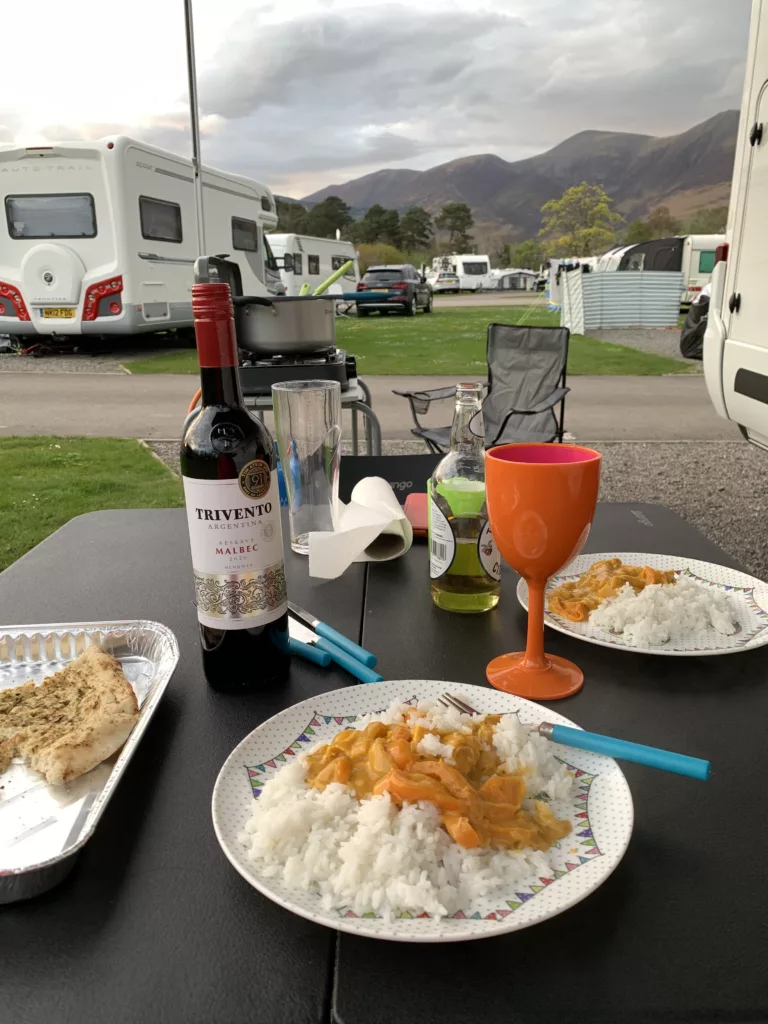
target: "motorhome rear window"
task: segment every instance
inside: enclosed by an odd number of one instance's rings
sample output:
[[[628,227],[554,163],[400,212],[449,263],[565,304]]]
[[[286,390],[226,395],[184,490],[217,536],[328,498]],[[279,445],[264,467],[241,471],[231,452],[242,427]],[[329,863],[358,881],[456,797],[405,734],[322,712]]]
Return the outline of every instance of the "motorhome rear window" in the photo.
[[[308,275],[320,275],[320,259],[318,255],[307,255],[308,271]]]
[[[699,262],[698,273],[712,273],[715,263],[715,250],[709,251],[701,251],[699,254]]]
[[[182,243],[181,209],[178,204],[144,196],[139,196],[139,203],[141,232],[144,239],[177,243]]]
[[[303,255],[298,253],[293,253],[293,269],[295,273],[301,275],[303,272]]]
[[[237,250],[254,252],[258,251],[258,226],[256,222],[242,218],[232,217],[232,242],[233,248]]]
[[[97,233],[94,200],[91,194],[37,194],[33,195],[6,196],[5,203],[9,235],[15,239],[71,238],[94,238]]]
[[[288,272],[294,272],[294,262],[292,254],[286,252],[282,257],[282,269]]]
[[[484,262],[463,262],[463,270],[466,275],[475,276],[480,276],[488,273],[488,264]]]

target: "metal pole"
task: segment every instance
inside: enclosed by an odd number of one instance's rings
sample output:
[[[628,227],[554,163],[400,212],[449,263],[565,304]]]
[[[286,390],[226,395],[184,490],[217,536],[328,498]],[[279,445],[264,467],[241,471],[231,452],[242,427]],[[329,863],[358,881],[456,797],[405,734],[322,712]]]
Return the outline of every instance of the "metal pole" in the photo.
[[[200,159],[201,155],[197,85],[194,40],[192,0],[184,0],[187,63],[190,114],[192,141],[192,156],[196,210],[196,220],[198,247],[198,256],[206,255],[203,202],[203,194]]]

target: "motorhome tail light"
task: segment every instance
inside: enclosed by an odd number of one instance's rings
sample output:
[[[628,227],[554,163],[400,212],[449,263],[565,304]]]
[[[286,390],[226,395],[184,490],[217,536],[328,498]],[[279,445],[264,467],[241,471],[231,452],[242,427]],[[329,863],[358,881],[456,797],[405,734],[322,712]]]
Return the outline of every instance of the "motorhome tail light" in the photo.
[[[26,151],[52,151],[54,147],[50,146],[37,146],[33,147],[26,147]]]
[[[121,312],[122,308],[121,303],[117,301],[112,301],[109,305],[109,309],[111,314],[117,314]]]
[[[729,243],[725,242],[717,246],[715,252],[715,265],[720,262],[727,262],[729,251]]]
[[[7,312],[7,304],[3,303],[5,315],[15,315],[19,320],[26,321],[30,321],[30,316],[23,299],[17,287],[0,281],[0,298],[8,300],[13,310],[13,314]]]
[[[82,322],[95,321],[100,314],[101,300],[108,296],[119,295],[123,289],[123,280],[121,275],[117,276],[89,285],[86,291],[82,317]]]
[[[114,143],[112,142],[108,142],[107,145],[107,149],[111,150],[114,149]]]

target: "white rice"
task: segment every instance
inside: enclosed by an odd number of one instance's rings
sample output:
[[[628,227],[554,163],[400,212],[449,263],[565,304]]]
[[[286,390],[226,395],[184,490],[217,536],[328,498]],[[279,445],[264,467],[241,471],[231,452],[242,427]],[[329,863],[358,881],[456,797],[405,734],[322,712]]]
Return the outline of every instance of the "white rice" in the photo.
[[[426,913],[437,918],[457,912],[498,886],[506,890],[529,875],[546,876],[553,868],[548,854],[535,851],[466,850],[453,841],[440,824],[439,812],[431,803],[405,804],[399,811],[386,794],[358,802],[352,791],[337,783],[319,791],[306,786],[304,756],[287,765],[265,784],[241,839],[256,870],[265,878],[277,879],[289,888],[320,894],[324,909],[350,909],[359,915],[371,912],[387,917],[399,912]],[[528,797],[545,794],[552,799],[566,799],[573,783],[564,765],[555,758],[547,741],[523,727],[515,715],[505,715],[495,730],[494,744],[508,771],[520,771],[525,775]],[[445,731],[468,731],[468,717],[425,702],[418,706],[418,722]],[[408,706],[395,704],[382,714],[366,716],[354,725],[362,729],[368,721],[401,722]]]
[[[427,733],[419,742],[416,749],[420,753],[426,756],[441,757],[445,759],[447,764],[456,764],[453,759],[454,747],[449,744],[442,743],[437,735],[433,733]]]
[[[730,600],[722,591],[699,584],[681,575],[675,585],[649,584],[639,593],[626,583],[615,596],[604,601],[589,616],[590,625],[621,635],[628,644],[639,647],[662,644],[668,641],[683,641],[692,634],[713,628],[719,633],[729,635],[736,631]]]

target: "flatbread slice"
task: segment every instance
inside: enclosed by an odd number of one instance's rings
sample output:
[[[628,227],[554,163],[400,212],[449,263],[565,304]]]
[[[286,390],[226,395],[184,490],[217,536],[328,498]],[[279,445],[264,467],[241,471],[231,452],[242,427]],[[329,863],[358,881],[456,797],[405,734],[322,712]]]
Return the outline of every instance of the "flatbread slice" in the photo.
[[[117,659],[93,645],[62,670],[45,679],[39,687],[29,683],[11,690],[0,690],[0,772],[3,760],[8,760],[8,745],[34,769],[40,771],[49,783],[59,785],[78,777],[95,767],[122,746],[138,719],[138,706],[135,694]]]

